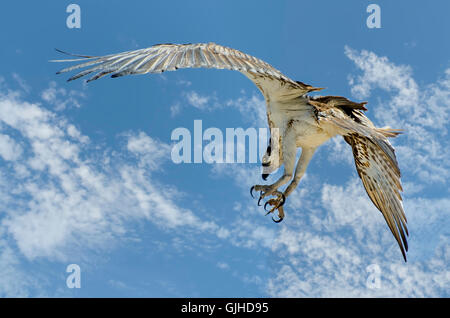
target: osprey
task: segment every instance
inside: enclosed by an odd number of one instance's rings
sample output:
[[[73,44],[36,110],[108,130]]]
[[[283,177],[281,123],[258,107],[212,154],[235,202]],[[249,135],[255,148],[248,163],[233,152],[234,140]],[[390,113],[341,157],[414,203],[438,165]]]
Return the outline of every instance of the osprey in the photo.
[[[402,203],[400,173],[394,150],[387,138],[397,136],[401,131],[388,128],[377,128],[364,114],[366,102],[357,103],[340,96],[313,97],[306,94],[322,89],[289,78],[264,61],[234,49],[211,43],[198,44],[159,44],[148,48],[103,56],[88,56],[59,52],[79,57],[75,59],[57,60],[53,62],[84,62],[61,70],[56,74],[86,68],[67,80],[71,81],[93,73],[95,74],[86,81],[91,82],[111,73],[112,78],[133,74],[159,73],[184,68],[210,68],[236,70],[248,77],[259,89],[265,98],[268,123],[271,133],[269,144],[262,160],[263,172],[262,176],[264,181],[269,174],[284,165],[284,173],[275,183],[268,185],[253,185],[249,193],[259,192],[258,206],[263,198],[269,198],[264,207],[271,206],[267,213],[272,213],[277,209],[279,219],[273,221],[280,222],[284,217],[283,204],[299,183],[317,147],[336,135],[341,135],[352,148],[356,169],[368,195],[374,204],[383,215],[400,248],[405,261],[408,248],[406,236],[408,236],[407,223]],[[302,148],[301,156],[296,163],[296,153],[298,147]],[[290,181],[283,193],[278,189]]]

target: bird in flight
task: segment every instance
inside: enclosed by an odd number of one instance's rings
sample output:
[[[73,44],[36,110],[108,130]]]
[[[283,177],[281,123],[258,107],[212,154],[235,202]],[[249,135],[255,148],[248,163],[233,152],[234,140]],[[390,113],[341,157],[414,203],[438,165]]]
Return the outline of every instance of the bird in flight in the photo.
[[[87,83],[109,74],[113,78],[135,74],[159,73],[184,68],[209,68],[235,70],[240,72],[250,79],[258,88],[265,98],[268,123],[271,133],[267,149],[262,159],[262,177],[265,181],[268,175],[284,165],[284,173],[275,183],[268,185],[253,185],[249,193],[259,192],[258,206],[266,197],[265,210],[269,205],[268,214],[278,210],[278,223],[285,217],[283,206],[287,198],[297,186],[316,150],[320,145],[336,135],[341,135],[352,149],[357,172],[370,199],[382,214],[398,244],[406,262],[407,240],[408,233],[407,222],[402,203],[400,173],[394,150],[387,138],[397,136],[401,131],[388,128],[377,128],[364,114],[366,102],[357,103],[340,96],[309,96],[308,93],[322,89],[289,78],[266,62],[237,50],[212,43],[201,43],[197,44],[158,44],[148,48],[103,56],[89,56],[72,54],[58,51],[78,58],[73,59],[56,60],[52,62],[82,62],[61,70],[56,74],[84,69],[67,80],[71,81],[89,75]],[[301,156],[296,163],[297,148],[302,148]],[[290,181],[283,192],[278,189]]]

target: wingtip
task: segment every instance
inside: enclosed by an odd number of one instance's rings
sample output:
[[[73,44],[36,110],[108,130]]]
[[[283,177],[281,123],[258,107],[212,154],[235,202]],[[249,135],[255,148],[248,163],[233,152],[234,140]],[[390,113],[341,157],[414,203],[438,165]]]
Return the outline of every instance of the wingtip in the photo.
[[[115,73],[110,76],[112,78],[116,78],[121,77],[127,75],[127,73],[125,72],[117,72],[119,73]]]
[[[405,238],[402,234],[402,246],[399,242],[401,253],[406,264],[407,260],[407,255],[406,255],[408,251],[408,243],[406,237]]]
[[[312,91],[310,92],[315,91],[320,91],[326,89],[325,87],[312,87],[308,89],[310,90],[308,91]]]
[[[84,58],[96,58],[97,56],[82,55],[78,54],[70,53],[57,48],[55,48],[55,52],[56,51],[58,52],[66,55],[79,57]]]
[[[363,102],[358,103],[362,110],[367,111],[368,109],[367,110],[366,106],[368,103],[367,101],[363,101]]]

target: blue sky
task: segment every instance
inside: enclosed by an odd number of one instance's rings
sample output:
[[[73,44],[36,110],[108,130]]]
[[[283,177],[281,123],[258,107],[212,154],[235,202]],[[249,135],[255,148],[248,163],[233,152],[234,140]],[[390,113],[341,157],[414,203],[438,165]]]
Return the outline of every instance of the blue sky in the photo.
[[[253,2],[173,1],[167,2],[75,1],[81,8],[81,30],[66,27],[68,1],[5,2],[0,13],[1,59],[0,84],[0,296],[132,297],[448,297],[450,284],[449,211],[450,148],[448,134],[450,117],[449,2],[375,1],[381,8],[381,29],[368,29],[366,23],[368,1],[347,1],[345,7],[338,1],[263,1]],[[403,175],[405,209],[410,230],[410,249],[406,265],[380,213],[373,207],[357,177],[350,148],[339,137],[326,143],[315,155],[303,180],[285,205],[287,219],[275,225],[250,196],[249,187],[261,181],[259,164],[175,164],[170,160],[171,133],[177,126],[192,129],[194,120],[201,119],[204,127],[265,127],[264,100],[255,86],[238,72],[213,70],[181,70],[158,75],[103,79],[86,85],[83,81],[66,83],[67,75],[54,75],[62,66],[47,61],[62,58],[53,48],[84,54],[101,55],[142,48],[159,43],[189,43],[213,42],[238,49],[263,59],[293,79],[328,89],[320,93],[369,101],[367,115],[378,125],[405,129],[405,134],[393,141]],[[66,286],[66,266],[77,263],[81,269],[81,289],[71,289]],[[379,270],[380,285],[371,289],[366,284],[374,264]]]

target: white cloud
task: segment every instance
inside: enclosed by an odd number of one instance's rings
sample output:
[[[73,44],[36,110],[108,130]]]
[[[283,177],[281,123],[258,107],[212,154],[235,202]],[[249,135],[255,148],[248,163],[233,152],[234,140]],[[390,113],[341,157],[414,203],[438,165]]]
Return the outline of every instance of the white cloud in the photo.
[[[17,82],[20,87],[24,92],[29,93],[31,90],[30,86],[29,86],[23,78],[16,73],[13,73],[12,75],[13,79]]]
[[[215,265],[219,268],[223,270],[229,270],[230,268],[229,264],[224,262],[219,262]]]
[[[23,255],[30,260],[40,257],[63,260],[83,249],[107,249],[113,246],[116,239],[132,231],[127,224],[138,221],[151,222],[161,229],[173,229],[179,227],[188,227],[196,231],[219,232],[220,228],[213,222],[201,219],[188,209],[179,206],[174,202],[179,196],[178,191],[151,178],[148,168],[155,169],[168,160],[169,146],[151,138],[144,133],[127,134],[126,151],[118,155],[101,149],[96,151],[90,146],[89,139],[64,118],[35,103],[25,101],[12,91],[0,95],[1,127],[7,128],[0,139],[0,149],[2,156],[10,160],[14,170],[5,165],[0,166],[2,178],[0,178],[3,193],[1,222],[5,234],[12,238]],[[18,141],[25,150],[19,157]],[[51,101],[56,99],[47,96]]]
[[[256,95],[254,94],[250,97],[246,95],[245,91],[241,90],[241,96],[235,99],[230,99],[224,102],[219,100],[215,93],[208,95],[202,95],[195,91],[182,92],[183,99],[186,99],[187,104],[197,109],[204,111],[212,111],[223,110],[229,108],[238,110],[242,116],[243,122],[248,123],[256,127],[267,127],[266,103],[264,99],[261,95]],[[170,108],[172,116],[178,115],[182,109],[182,102],[175,102]]]
[[[412,235],[410,242],[410,261],[403,265],[398,249],[381,216],[367,198],[359,181],[355,178],[345,186],[326,185],[323,187],[320,208],[306,211],[302,208],[301,216],[296,213],[296,219],[290,218],[290,224],[280,232],[272,249],[274,253],[272,257],[277,261],[274,266],[275,277],[269,281],[267,286],[270,295],[280,297],[427,297],[446,294],[450,282],[450,271],[447,264],[450,251],[447,239],[441,229],[436,228],[436,224],[443,222],[448,218],[448,202],[436,202],[432,200],[422,200],[409,202],[406,207]],[[372,264],[377,264],[381,269],[380,279],[381,283],[380,289],[369,289],[366,284],[369,274],[367,267]],[[419,241],[413,236],[427,237],[432,240],[434,230],[436,240],[435,244]],[[427,206],[427,217],[422,213]],[[422,228],[428,233],[419,233]],[[432,218],[425,222],[423,218]],[[435,209],[429,207],[435,205]]]
[[[25,273],[19,269],[20,262],[15,253],[8,245],[4,240],[0,240],[0,297],[28,297],[29,293],[30,285],[34,285],[32,279]]]
[[[349,76],[352,93],[358,98],[369,98],[376,88],[387,95],[386,100],[380,99],[375,103],[369,99],[369,116],[380,126],[388,125],[406,130],[406,134],[393,140],[403,173],[409,177],[404,182],[406,193],[405,207],[410,229],[410,242],[409,263],[403,264],[400,251],[381,214],[372,204],[355,172],[351,148],[339,137],[330,141],[325,148],[329,162],[341,161],[346,163],[345,172],[349,177],[339,182],[345,186],[324,183],[322,172],[309,169],[296,190],[288,199],[285,208],[287,216],[283,224],[276,228],[268,227],[256,220],[234,222],[226,237],[236,246],[248,248],[271,248],[274,277],[267,282],[267,290],[271,296],[280,297],[350,297],[413,297],[446,295],[450,282],[448,236],[448,212],[450,208],[448,200],[442,197],[426,198],[421,194],[424,188],[447,183],[449,170],[448,142],[439,136],[447,134],[448,118],[449,70],[445,71],[445,76],[435,83],[422,87],[414,80],[411,66],[399,66],[369,51],[358,52],[347,47],[345,53],[364,74]],[[260,168],[252,166],[216,164],[212,169],[212,177],[230,177],[242,190],[243,195],[248,196],[249,185],[260,182]],[[224,104],[240,111],[244,120],[258,127],[266,127],[265,101],[260,97],[254,96],[250,98],[243,96]],[[366,286],[368,277],[367,266],[377,263],[381,269],[381,289],[371,289]],[[261,213],[254,202],[235,201],[236,212],[245,211],[247,216]]]
[[[149,136],[143,132],[138,132],[140,133],[136,135],[131,133],[128,134],[127,147],[128,151],[138,156],[141,167],[146,167],[152,170],[154,170],[161,167],[161,162],[165,161],[170,157],[171,147],[167,144],[162,143],[157,141]]]
[[[235,222],[232,230],[219,226],[206,215],[199,216],[189,209],[175,203],[185,195],[174,187],[163,184],[152,177],[152,171],[159,170],[170,158],[170,145],[161,142],[142,132],[129,132],[119,135],[126,140],[122,151],[112,151],[96,145],[64,116],[45,107],[49,103],[56,111],[64,108],[71,99],[71,94],[52,83],[42,94],[44,105],[24,100],[19,92],[5,89],[0,92],[0,112],[5,115],[0,118],[0,154],[10,165],[0,165],[1,210],[3,215],[0,220],[3,230],[0,237],[9,237],[8,246],[10,253],[8,268],[12,268],[12,262],[20,256],[32,264],[36,258],[60,261],[67,261],[74,257],[82,257],[91,251],[112,249],[120,239],[131,239],[134,235],[132,223],[144,221],[153,224],[160,230],[185,236],[195,233],[209,233],[240,247],[253,248],[262,245],[268,247],[273,239],[273,230],[265,227],[256,227],[250,222]],[[7,286],[0,291],[8,295],[27,295],[32,281],[23,279],[23,285],[17,285],[3,279]],[[25,275],[18,270],[16,275]]]
[[[209,96],[203,96],[198,93],[194,91],[190,91],[184,94],[187,100],[190,105],[201,110],[205,110],[209,107],[212,107],[211,102],[213,98]]]
[[[370,101],[367,108],[375,110],[375,116],[380,126],[386,125],[404,130],[405,134],[400,136],[393,140],[399,159],[401,168],[415,175],[427,184],[444,183],[450,178],[450,144],[447,137],[450,111],[450,69],[446,70],[444,76],[434,83],[420,87],[412,76],[412,67],[394,64],[385,57],[379,57],[375,53],[364,50],[359,52],[346,46],[345,53],[363,73],[357,76],[350,76],[350,84],[354,95],[359,98],[368,98],[374,89],[380,89],[388,94],[388,98],[375,104]]]
[[[323,145],[323,147],[319,148],[314,157],[318,157],[319,153],[322,153],[322,151],[326,151],[326,155],[325,155],[329,162],[333,165],[341,164],[343,163],[349,166],[354,166],[353,154],[350,146],[345,141],[341,136],[337,136],[332,138]]]
[[[178,101],[171,105],[169,109],[171,113],[172,118],[181,113],[183,107],[187,106],[191,106],[199,110],[204,111],[213,111],[217,109],[224,107],[219,101],[216,95],[203,95],[195,91],[191,90],[192,91],[186,91],[182,92],[183,102]],[[189,84],[185,86],[190,86]]]
[[[177,81],[176,84],[179,85],[188,87],[192,85],[192,82],[187,80],[185,80],[181,79]]]
[[[176,103],[170,106],[171,117],[175,117],[177,115],[181,112],[181,106],[179,102]]]
[[[78,99],[86,97],[84,93],[76,90],[69,90],[57,86],[56,82],[51,81],[48,88],[44,90],[41,94],[41,98],[47,103],[54,106],[55,110],[59,111],[63,110],[68,107],[80,107],[81,105]]]
[[[406,135],[393,140],[403,173],[408,177],[405,182],[406,198],[404,204],[410,232],[408,263],[402,263],[399,250],[381,215],[369,200],[359,179],[352,172],[344,185],[323,184],[319,189],[301,181],[298,191],[304,191],[300,199],[290,197],[287,203],[291,217],[277,237],[273,250],[275,276],[266,284],[270,295],[280,297],[434,297],[448,295],[450,281],[448,232],[450,204],[446,190],[437,190],[435,184],[448,186],[449,168],[448,138],[441,138],[447,133],[449,104],[449,71],[435,83],[420,88],[412,76],[412,68],[408,66],[398,66],[385,58],[364,50],[360,52],[346,47],[345,53],[364,74],[349,76],[352,93],[358,98],[369,98],[375,88],[388,95],[374,105],[369,99],[369,109],[375,110],[375,120],[381,126],[385,125],[406,129]],[[370,289],[366,284],[369,274],[367,267],[372,264],[377,264],[381,270],[380,276],[381,282],[380,288]],[[433,198],[427,198],[423,189],[433,189]],[[342,143],[336,143],[334,148],[340,148]],[[299,206],[299,212],[293,207]]]
[[[410,178],[405,184],[409,192],[405,205],[411,232],[409,262],[403,265],[399,250],[380,213],[373,207],[353,169],[351,176],[337,185],[323,182],[316,171],[309,169],[296,191],[289,197],[285,207],[287,215],[284,223],[274,226],[254,201],[235,199],[236,219],[225,228],[204,217],[201,210],[195,212],[177,203],[182,194],[175,188],[157,181],[152,174],[164,164],[169,146],[141,132],[131,132],[121,135],[127,139],[123,151],[113,152],[96,146],[65,118],[34,103],[23,101],[15,91],[0,94],[1,129],[7,141],[1,148],[10,160],[9,166],[0,166],[0,210],[3,216],[1,238],[7,236],[29,261],[40,257],[55,259],[67,259],[69,253],[87,249],[108,249],[117,239],[133,236],[131,223],[142,221],[150,223],[159,229],[172,233],[190,231],[211,233],[237,247],[256,249],[271,249],[270,262],[275,276],[267,282],[268,294],[276,297],[311,296],[431,296],[448,294],[449,274],[448,214],[450,203],[444,197],[428,198],[421,196],[422,183]],[[428,125],[428,114],[403,99],[412,97],[410,101],[427,102],[436,114],[448,105],[444,100],[448,94],[448,70],[444,79],[422,88],[413,80],[411,67],[397,65],[370,52],[362,53],[347,48],[346,53],[362,71],[364,75],[352,77],[353,93],[369,98],[375,88],[388,92],[389,101],[372,106],[380,124],[391,124],[395,128],[413,127],[414,131],[395,141],[400,164],[406,173],[446,185],[448,169],[445,148],[448,144]],[[191,106],[204,110],[231,107],[241,111],[244,120],[258,127],[266,127],[265,103],[261,96],[242,97],[221,104],[216,97],[191,92],[184,96]],[[247,199],[250,185],[260,182],[260,167],[239,165],[214,165],[211,174],[217,177],[232,177]],[[375,290],[366,287],[367,267],[377,263],[381,269],[382,288]],[[9,253],[3,262],[8,269],[14,268],[15,246],[8,242]],[[44,97],[58,109],[55,101],[70,96],[49,90]],[[8,279],[9,294],[26,294],[26,285],[16,285]],[[346,144],[339,141],[334,144],[340,154]],[[449,121],[443,116],[439,124],[444,130]],[[391,119],[383,115],[387,110],[398,116]],[[22,148],[18,156],[11,155],[15,146]],[[187,244],[173,238],[184,250]],[[378,68],[391,75],[383,77]],[[216,266],[225,268],[227,264],[218,262]],[[339,153],[336,158],[344,159]]]
[[[22,147],[18,144],[11,138],[8,135],[0,134],[0,155],[3,159],[8,161],[15,160],[20,157],[20,156],[22,152]]]
[[[233,100],[229,100],[224,104],[228,107],[236,108],[240,112],[244,122],[250,123],[256,127],[268,127],[267,120],[266,103],[263,97],[258,95],[253,95],[249,97],[245,95],[245,92],[241,92],[242,96]]]
[[[87,136],[83,136],[79,130],[72,124],[68,124],[67,127],[67,135],[73,138],[81,143],[87,143],[89,142],[89,138]]]

